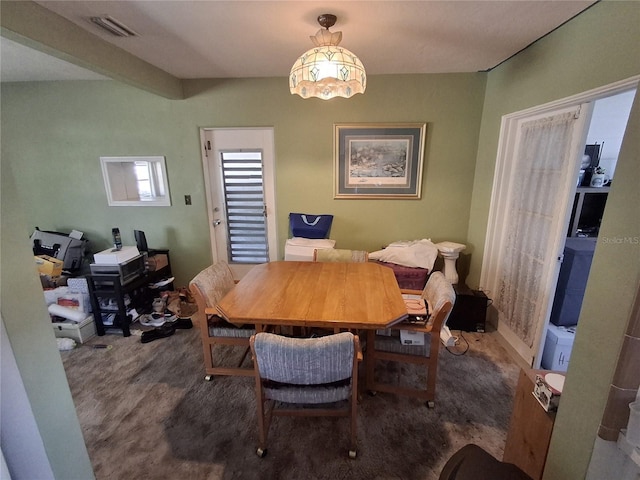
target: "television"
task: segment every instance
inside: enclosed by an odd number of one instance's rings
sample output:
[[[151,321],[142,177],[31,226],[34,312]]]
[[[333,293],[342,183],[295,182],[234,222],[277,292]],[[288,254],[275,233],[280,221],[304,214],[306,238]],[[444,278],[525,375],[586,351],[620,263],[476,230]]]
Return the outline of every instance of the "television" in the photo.
[[[585,146],[585,150],[584,154],[590,156],[590,162],[589,167],[593,169],[599,165],[600,158],[601,154],[601,148],[602,144],[589,144]]]

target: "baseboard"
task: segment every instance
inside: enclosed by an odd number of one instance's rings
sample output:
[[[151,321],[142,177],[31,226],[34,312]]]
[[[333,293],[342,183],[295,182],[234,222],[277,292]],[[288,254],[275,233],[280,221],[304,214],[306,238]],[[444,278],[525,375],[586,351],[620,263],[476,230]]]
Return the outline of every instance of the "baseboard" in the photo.
[[[531,364],[528,364],[526,361],[519,353],[511,344],[505,336],[497,329],[492,333],[495,337],[500,345],[504,348],[515,363],[521,368],[525,370],[528,370],[532,368]]]

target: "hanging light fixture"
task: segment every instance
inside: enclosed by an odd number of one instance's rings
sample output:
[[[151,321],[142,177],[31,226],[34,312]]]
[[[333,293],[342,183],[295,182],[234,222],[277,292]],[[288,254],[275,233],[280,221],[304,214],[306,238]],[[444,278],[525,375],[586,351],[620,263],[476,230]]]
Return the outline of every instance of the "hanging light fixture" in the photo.
[[[318,17],[318,23],[323,27],[315,35],[310,37],[315,46],[300,56],[292,67],[289,79],[291,93],[299,95],[304,98],[317,97],[323,99],[329,99],[338,96],[348,98],[358,93],[364,93],[366,86],[366,73],[363,65],[356,55],[345,48],[339,46],[342,36],[342,32],[331,33],[328,29],[335,24],[337,17],[331,14],[323,14]]]

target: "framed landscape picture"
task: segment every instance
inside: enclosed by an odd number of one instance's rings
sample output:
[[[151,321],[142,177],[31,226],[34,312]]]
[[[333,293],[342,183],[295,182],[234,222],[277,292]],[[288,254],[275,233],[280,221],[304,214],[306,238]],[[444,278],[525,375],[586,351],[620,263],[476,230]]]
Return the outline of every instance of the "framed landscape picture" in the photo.
[[[334,198],[405,199],[420,199],[421,191],[426,124],[414,123],[405,124],[334,124],[334,173],[335,179]]]

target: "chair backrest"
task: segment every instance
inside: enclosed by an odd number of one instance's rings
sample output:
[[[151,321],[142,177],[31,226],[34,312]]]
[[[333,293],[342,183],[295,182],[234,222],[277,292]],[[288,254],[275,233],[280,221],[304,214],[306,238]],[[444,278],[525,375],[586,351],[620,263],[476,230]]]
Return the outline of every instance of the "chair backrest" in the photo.
[[[352,378],[356,353],[354,336],[350,331],[316,338],[291,338],[269,333],[261,332],[253,336],[251,342],[254,357],[260,378],[280,383],[298,385],[311,385],[326,384]]]
[[[429,306],[430,318],[433,331],[439,331],[446,322],[455,302],[456,296],[455,291],[451,283],[447,280],[442,272],[436,271],[431,274],[423,291],[422,296],[427,302]]]
[[[362,263],[368,261],[368,252],[364,251],[343,249],[314,249],[314,262],[341,262]]]
[[[205,307],[214,307],[235,285],[231,270],[226,262],[218,262],[206,268],[196,275],[189,283],[190,290],[195,298],[198,305],[199,311],[203,312]]]

